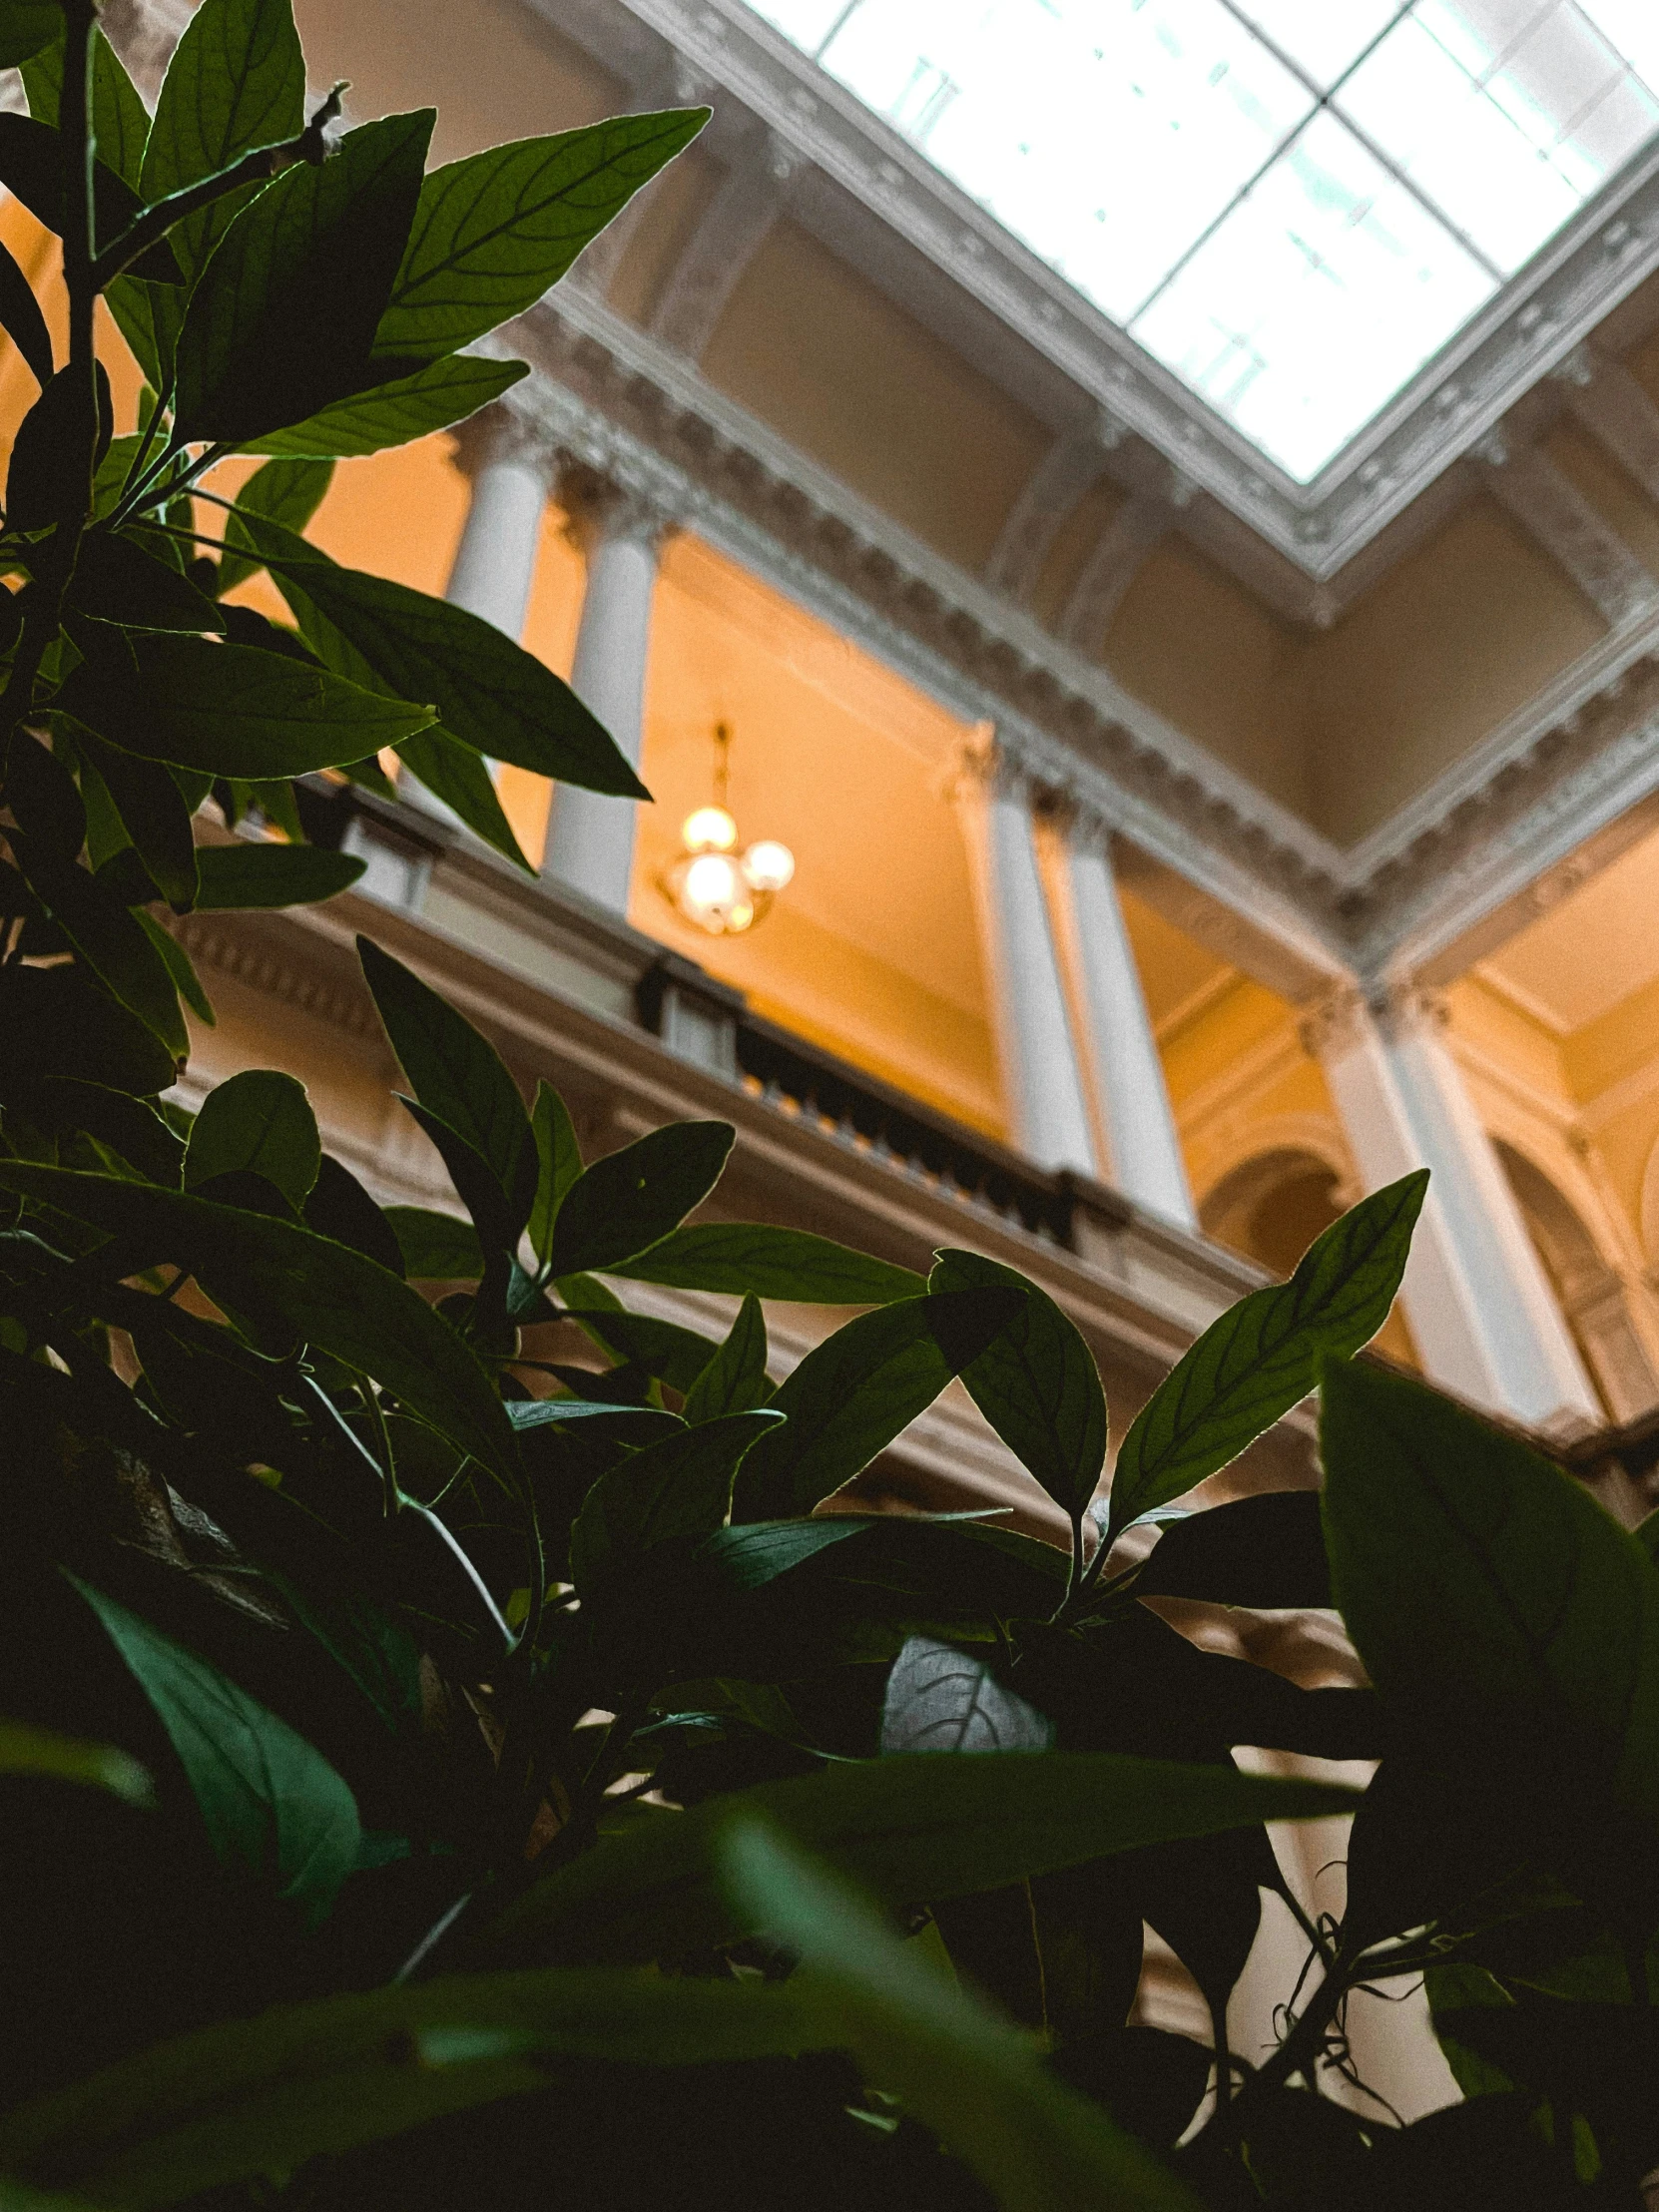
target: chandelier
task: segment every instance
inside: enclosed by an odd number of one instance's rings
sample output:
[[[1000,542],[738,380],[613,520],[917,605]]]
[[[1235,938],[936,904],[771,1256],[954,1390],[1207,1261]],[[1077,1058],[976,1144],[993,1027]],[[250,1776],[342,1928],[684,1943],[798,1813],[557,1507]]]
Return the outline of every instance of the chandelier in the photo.
[[[686,919],[714,935],[743,933],[760,921],[795,874],[795,858],[789,847],[777,839],[761,838],[739,852],[739,829],[728,807],[729,759],[733,733],[728,723],[715,728],[714,803],[697,808],[682,824],[683,853],[660,878],[661,889]]]

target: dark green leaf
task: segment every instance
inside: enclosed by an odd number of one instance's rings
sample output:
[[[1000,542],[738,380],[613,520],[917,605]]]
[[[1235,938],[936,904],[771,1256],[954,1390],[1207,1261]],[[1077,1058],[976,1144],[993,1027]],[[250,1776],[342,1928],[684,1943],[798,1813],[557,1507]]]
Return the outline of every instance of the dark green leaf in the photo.
[[[60,0],[5,0],[0,9],[0,68],[14,68],[28,60],[42,48],[62,39],[65,25]]]
[[[146,549],[135,536],[100,530],[88,533],[81,542],[69,600],[73,610],[114,623],[141,628],[197,632],[223,632],[226,625],[222,611],[172,565]]]
[[[574,1126],[560,1095],[543,1080],[538,1083],[531,1119],[538,1163],[537,1191],[528,1226],[529,1241],[538,1261],[545,1263],[551,1254],[554,1223],[565,1196],[582,1172],[582,1160]]]
[[[883,1753],[969,1753],[1049,1750],[1054,1730],[1046,1718],[1004,1686],[980,1660],[932,1638],[913,1635],[906,1640],[889,1673],[882,1709],[880,1748]]]
[[[1646,1551],[1649,1557],[1659,1564],[1659,1511],[1649,1514],[1638,1526],[1634,1532],[1636,1539]]]
[[[301,845],[271,842],[202,847],[198,854],[200,885],[197,901],[198,911],[275,907],[318,902],[349,888],[363,872],[364,860],[344,854]]]
[[[128,906],[87,870],[16,835],[12,849],[31,888],[67,936],[78,955],[114,996],[149,1026],[180,1062],[188,1057],[189,1045],[169,964]]]
[[[410,363],[450,353],[536,302],[637,190],[698,135],[710,113],[707,109],[618,117],[582,129],[495,147],[436,170],[426,180],[402,262],[374,342],[375,358]]]
[[[216,1026],[216,1015],[189,954],[175,936],[152,914],[139,910],[134,917],[161,959],[178,994],[207,1026]]]
[[[602,1972],[517,1973],[443,1978],[286,2005],[152,2046],[70,2087],[13,2110],[0,2123],[0,2154],[9,2169],[73,2186],[101,2205],[160,2206],[306,2167],[315,2156],[338,2154],[477,2105],[544,2086],[550,2057],[640,2066],[752,2059],[818,2048],[827,2031],[806,2020],[792,1987],[687,1978],[673,1981]],[[57,2212],[31,2193],[22,2194],[14,2212]]]
[[[187,25],[170,61],[147,146],[140,183],[145,201],[154,202],[222,171],[246,152],[292,139],[302,127],[305,84],[304,63],[288,0],[204,0]],[[188,277],[195,278],[236,215],[259,188],[246,185],[175,227],[169,238]]]
[[[293,776],[354,762],[427,726],[431,710],[368,693],[332,674],[250,647],[161,632],[115,635],[96,660],[82,661],[52,703],[110,741],[138,755],[217,775],[253,780]]]
[[[245,450],[290,456],[345,458],[362,456],[419,439],[459,423],[495,399],[530,372],[526,363],[461,356],[433,361],[412,373],[335,402],[304,421],[250,442]]]
[[[529,1122],[515,1082],[495,1048],[467,1020],[405,966],[360,934],[355,942],[364,973],[390,1043],[419,1103],[457,1134],[486,1162],[507,1195],[516,1192],[534,1166],[534,1144]]]
[[[734,1475],[745,1453],[779,1416],[764,1410],[731,1415],[650,1443],[594,1484],[571,1530],[572,1576],[585,1597],[623,1577],[644,1551],[673,1539],[706,1536],[722,1525],[729,1507]]]
[[[1540,1816],[1589,1817],[1615,1805],[1650,1839],[1659,1821],[1659,1573],[1641,1545],[1558,1467],[1419,1384],[1357,1365],[1331,1363],[1323,1379],[1324,1517],[1334,1593],[1367,1670],[1383,1700],[1455,1763],[1521,1760]]]
[[[765,1823],[735,1820],[720,1845],[723,1874],[737,1906],[802,1956],[801,1999],[814,2015],[846,2035],[865,2074],[901,2097],[905,2110],[924,2122],[985,2181],[1008,2212],[1199,2212],[1199,2200],[1143,2144],[1120,2132],[1104,2113],[1053,2078],[1028,2034],[968,1999],[945,1968],[900,1940],[870,1907],[829,1874],[807,1863]]]
[[[301,535],[327,491],[333,474],[332,461],[309,459],[276,459],[256,470],[238,492],[236,505],[225,520],[225,550],[221,559],[218,589],[223,595],[260,569],[262,563],[242,519],[246,514],[275,522],[286,530]]]
[[[1185,1597],[1233,1606],[1279,1609],[1331,1606],[1332,1600],[1317,1491],[1259,1494],[1193,1513],[1166,1525],[1135,1586],[1137,1596]]]
[[[454,813],[467,828],[516,866],[533,876],[536,872],[521,847],[502,808],[493,779],[483,759],[435,724],[398,744],[399,758],[420,783]]]
[[[758,1588],[817,1557],[820,1553],[867,1529],[871,1523],[850,1514],[734,1524],[718,1531],[699,1555],[715,1569],[720,1584],[738,1590]]]
[[[634,799],[651,796],[603,727],[560,678],[496,627],[459,607],[384,578],[341,567],[308,542],[273,522],[248,517],[243,528],[287,599],[306,642],[327,666],[361,686],[432,702],[444,731],[476,753],[592,790]]]
[[[261,1884],[275,1880],[278,1895],[292,1903],[309,1927],[323,1921],[356,1858],[361,1833],[352,1792],[322,1755],[214,1666],[79,1578],[71,1576],[157,1712],[186,1773],[216,1855],[222,1863]]]
[[[99,1788],[138,1806],[154,1805],[155,1793],[149,1775],[139,1762],[115,1747],[73,1739],[52,1731],[11,1720],[0,1719],[0,1774],[25,1774]]]
[[[137,194],[150,121],[142,101],[102,29],[94,31],[92,126],[99,161],[115,172],[133,193]],[[56,130],[60,123],[64,48],[60,41],[43,49],[21,70],[31,116]]]
[[[900,1301],[855,1319],[826,1340],[800,1363],[770,1402],[789,1417],[787,1426],[762,1441],[745,1466],[735,1510],[738,1519],[772,1519],[807,1513],[849,1480],[914,1419],[1013,1317],[1022,1294],[998,1286]]]
[[[6,769],[5,800],[19,825],[40,852],[58,860],[71,860],[79,853],[87,833],[86,812],[69,768],[56,752],[20,735],[13,745]]]
[[[1255,1943],[1261,1921],[1261,1889],[1281,1887],[1277,1866],[1265,1829],[1256,1826],[1204,1837],[1173,1840],[1127,1856],[1114,1871],[1135,1901],[1139,1916],[1174,1949],[1215,2011],[1222,2013]]]
[[[484,1273],[484,1255],[475,1229],[469,1221],[435,1211],[405,1206],[392,1206],[383,1210],[402,1254],[403,1272],[413,1281],[476,1281]]]
[[[619,1310],[596,1309],[583,1313],[581,1326],[590,1339],[617,1359],[642,1369],[647,1375],[682,1392],[689,1391],[717,1355],[719,1347],[710,1339],[660,1319]]]
[[[710,1223],[681,1228],[629,1264],[610,1266],[610,1274],[670,1287],[824,1305],[883,1305],[916,1297],[927,1288],[924,1279],[908,1270],[856,1253],[828,1239],[806,1232],[764,1224]]]
[[[506,1400],[506,1409],[514,1430],[521,1434],[538,1430],[561,1431],[569,1423],[603,1422],[605,1435],[632,1445],[649,1443],[683,1432],[684,1424],[677,1415],[656,1408],[630,1405],[612,1405],[596,1400],[564,1399]]]
[[[236,215],[196,283],[178,340],[176,403],[179,436],[238,444],[303,420],[370,381],[369,350],[416,209],[433,112],[424,110],[371,122],[343,136],[336,154],[318,166],[300,163],[288,168]]]
[[[170,1087],[178,1075],[174,1055],[153,1030],[95,983],[87,972],[75,967],[33,968],[11,963],[0,969],[0,1089],[9,1092],[55,1077],[77,1080],[148,1097]]]
[[[887,1907],[973,1893],[1173,1837],[1212,1833],[1268,1819],[1312,1817],[1353,1810],[1354,1795],[1325,1785],[1264,1780],[1221,1766],[1194,1766],[1097,1754],[986,1753],[968,1759],[901,1754],[743,1791],[683,1815],[655,1817],[540,1880],[495,1924],[494,1942],[547,1944],[560,1957],[620,1959],[677,1954],[764,1928],[764,1918],[727,1906],[711,1876],[710,1847],[732,1816],[756,1813],[829,1855]]]
[[[215,1302],[251,1326],[267,1351],[279,1355],[306,1341],[371,1376],[460,1448],[470,1452],[512,1485],[520,1478],[510,1426],[486,1375],[460,1338],[407,1286],[360,1255],[289,1223],[178,1193],[145,1188],[90,1175],[0,1161],[0,1188],[9,1188],[118,1239],[122,1255],[134,1254],[132,1269],[168,1260],[196,1275]]]
[[[590,1166],[568,1189],[554,1226],[550,1264],[555,1277],[612,1268],[649,1249],[674,1230],[691,1210],[706,1198],[722,1174],[736,1134],[729,1123],[705,1121],[677,1123],[653,1132]]]
[[[1069,1516],[1078,1517],[1092,1498],[1105,1462],[1108,1410],[1093,1355],[1077,1329],[1049,1296],[1014,1270],[963,1250],[941,1251],[929,1287],[941,1292],[997,1283],[1020,1290],[1024,1302],[1011,1323],[961,1375],[980,1411],[1019,1460]]]
[[[25,275],[8,249],[0,244],[0,323],[21,354],[42,389],[53,379],[54,365],[51,338],[34,293]]]
[[[189,1190],[224,1175],[245,1171],[261,1174],[298,1210],[316,1181],[321,1155],[317,1126],[304,1086],[292,1077],[273,1070],[244,1070],[210,1091],[193,1125],[184,1162],[184,1185]]]
[[[1169,2031],[1139,2025],[1098,2032],[1069,2043],[1050,2061],[1060,2076],[1104,2106],[1113,2119],[1156,2148],[1171,2148],[1186,2131],[1204,2095],[1213,2065],[1210,2047]]]
[[[183,1144],[163,1116],[146,1101],[98,1084],[54,1077],[40,1084],[30,1095],[30,1117],[60,1134],[84,1130],[125,1161],[144,1179],[177,1188],[182,1176]]]
[[[716,1357],[705,1367],[686,1394],[684,1410],[687,1420],[696,1423],[767,1404],[774,1392],[767,1371],[768,1341],[764,1314],[758,1298],[747,1295],[732,1330]]]
[[[523,1224],[491,1165],[471,1143],[415,1100],[394,1094],[439,1153],[453,1187],[476,1228],[483,1251],[503,1263],[511,1259]]]
[[[87,510],[100,430],[92,392],[80,371],[64,368],[50,379],[18,428],[12,446],[5,491],[6,523],[12,532],[39,532],[63,521],[77,521]],[[107,416],[110,388],[100,363],[97,406]],[[17,119],[0,113],[0,125]]]
[[[321,1154],[316,1178],[302,1206],[306,1228],[358,1252],[400,1278],[405,1272],[401,1250],[392,1227],[357,1178],[330,1154]]]
[[[10,112],[0,114],[0,179],[47,229],[61,237],[64,217],[61,143],[56,129],[39,120]],[[108,243],[128,227],[140,206],[135,192],[111,166],[97,161],[94,176],[96,224],[100,245]],[[165,239],[134,263],[135,275],[177,284],[182,272]]]
[[[1109,1538],[1145,1511],[1179,1497],[1232,1459],[1314,1388],[1323,1359],[1356,1353],[1382,1327],[1398,1287],[1428,1179],[1420,1170],[1372,1195],[1341,1218],[1310,1247],[1288,1283],[1254,1293],[1221,1317],[1187,1353],[1134,1420],[1120,1450],[1112,1482]]]
[[[168,767],[111,746],[84,729],[78,736],[85,763],[99,776],[153,885],[180,914],[193,907],[200,886],[191,811]]]

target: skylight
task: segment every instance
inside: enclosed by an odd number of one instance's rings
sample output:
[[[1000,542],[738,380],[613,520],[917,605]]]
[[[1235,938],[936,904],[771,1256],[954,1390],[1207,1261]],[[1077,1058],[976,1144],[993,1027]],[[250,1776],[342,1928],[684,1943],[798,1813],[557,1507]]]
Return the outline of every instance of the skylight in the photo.
[[[1294,478],[1310,481],[1512,275],[1659,132],[1659,0],[750,0],[757,10],[851,91]]]

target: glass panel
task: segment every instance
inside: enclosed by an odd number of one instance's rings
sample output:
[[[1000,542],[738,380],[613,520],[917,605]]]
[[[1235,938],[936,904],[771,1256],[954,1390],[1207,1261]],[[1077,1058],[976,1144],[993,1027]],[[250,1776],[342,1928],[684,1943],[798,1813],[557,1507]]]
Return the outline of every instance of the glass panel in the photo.
[[[1495,281],[1330,114],[1321,114],[1133,326],[1133,334],[1300,481],[1307,481],[1361,428],[1491,293]]]
[[[863,0],[825,48],[823,64],[923,148],[932,161],[1111,315],[1126,318],[1311,109],[1309,93],[1218,0]]]
[[[1579,0],[1581,12],[1592,21],[1650,88],[1659,89],[1659,9],[1652,0]]]
[[[1300,66],[1324,91],[1330,87],[1402,10],[1402,0],[1239,0],[1240,12],[1261,29],[1291,61]]]
[[[816,54],[821,44],[846,12],[848,0],[750,0],[756,11],[810,53]]]

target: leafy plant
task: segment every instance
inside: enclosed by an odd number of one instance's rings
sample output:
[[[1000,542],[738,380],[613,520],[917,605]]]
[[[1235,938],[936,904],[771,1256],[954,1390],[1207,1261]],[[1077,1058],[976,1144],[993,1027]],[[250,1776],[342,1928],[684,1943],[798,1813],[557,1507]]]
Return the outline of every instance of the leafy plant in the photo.
[[[1559,1470],[1410,1382],[1353,1363],[1396,1292],[1424,1177],[1376,1194],[1198,1342],[1129,1427],[1103,1507],[1108,1405],[1088,1346],[1051,1299],[1010,1268],[947,1250],[927,1280],[795,1230],[699,1219],[733,1143],[724,1123],[677,1125],[592,1162],[547,1084],[528,1105],[493,1045],[405,966],[365,940],[364,980],[464,1215],[378,1205],[323,1144],[302,1087],[267,1070],[221,1084],[194,1120],[165,1099],[206,1001],[167,915],[330,897],[355,866],[303,844],[291,780],[322,768],[378,786],[387,746],[512,859],[486,757],[637,797],[632,771],[558,679],[470,616],[328,561],[302,537],[331,463],[456,422],[520,372],[458,350],[534,300],[703,115],[629,117],[423,172],[428,114],[333,133],[336,99],[303,118],[304,69],[285,0],[202,0],[148,117],[84,0],[0,0],[0,63],[23,66],[32,114],[0,118],[0,180],[63,238],[71,347],[61,366],[22,273],[0,258],[0,317],[42,388],[15,441],[0,546],[6,931],[0,973],[0,1398],[13,1477],[0,1609],[4,2204],[445,2206],[556,2186],[568,2202],[1193,2207],[1629,2203],[1653,2161],[1657,1568]],[[871,1516],[845,1487],[954,1377],[1070,1523],[1069,1555],[975,1515]],[[1227,2049],[1226,2006],[1280,1873],[1264,1824],[1355,1808],[1348,1914],[1305,1927],[1309,1965],[1260,2064]],[[1355,1988],[1422,1972],[1467,2103],[1409,2127],[1329,2097]],[[1377,1689],[1306,1691],[1249,1662],[1205,1656],[1146,1601],[1340,1607]],[[1323,1392],[1327,1492],[1175,1506],[1316,1385]],[[1149,1922],[1209,2002],[1211,2043],[1128,2024]],[[117,438],[92,337],[102,295],[150,380],[138,428]],[[1240,1773],[1237,1746],[1383,1762],[1366,1795]],[[763,1300],[865,1309],[775,1382]],[[724,1342],[628,1309],[631,1282],[738,1298]],[[223,596],[263,567],[295,623],[271,625]],[[233,451],[270,456],[229,504],[207,483]]]

